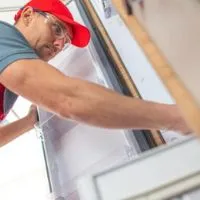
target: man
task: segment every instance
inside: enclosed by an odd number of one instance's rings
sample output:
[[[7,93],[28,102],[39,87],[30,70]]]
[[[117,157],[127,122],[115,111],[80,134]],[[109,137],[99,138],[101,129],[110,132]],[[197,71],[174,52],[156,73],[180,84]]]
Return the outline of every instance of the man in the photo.
[[[101,86],[81,80],[75,78],[67,77],[46,62],[58,54],[67,45],[71,44],[80,47],[85,47],[88,43],[90,39],[90,34],[87,28],[74,21],[70,12],[60,0],[32,0],[21,9],[15,16],[15,27],[4,22],[0,21],[0,80],[3,89],[1,95],[4,101],[2,105],[2,116],[5,116],[7,112],[12,106],[19,94],[39,106],[62,117],[67,118],[92,125],[102,127],[112,128],[157,129],[167,128],[173,130],[180,131],[184,133],[188,133],[189,129],[182,118],[180,113],[177,107],[173,105],[164,105],[123,96]]]

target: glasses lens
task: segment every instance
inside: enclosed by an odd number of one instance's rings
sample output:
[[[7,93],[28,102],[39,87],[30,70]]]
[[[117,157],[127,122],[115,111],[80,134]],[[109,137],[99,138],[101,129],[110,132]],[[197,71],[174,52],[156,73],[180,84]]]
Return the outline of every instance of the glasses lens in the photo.
[[[58,39],[63,39],[65,40],[65,44],[64,49],[68,48],[70,46],[71,42],[70,36],[69,36],[65,27],[57,22],[55,22],[53,18],[45,13],[44,13],[47,20],[46,22],[49,22],[51,24],[51,28],[54,36]]]
[[[65,32],[61,26],[57,23],[52,23],[52,30],[54,35],[58,38],[63,38],[65,36]]]

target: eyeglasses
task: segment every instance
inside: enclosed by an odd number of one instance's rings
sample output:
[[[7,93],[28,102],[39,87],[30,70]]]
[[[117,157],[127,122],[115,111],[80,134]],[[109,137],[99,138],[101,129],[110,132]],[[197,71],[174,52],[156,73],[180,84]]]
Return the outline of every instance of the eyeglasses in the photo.
[[[63,50],[67,48],[71,43],[71,40],[69,35],[65,27],[61,23],[57,22],[55,18],[47,13],[41,11],[36,9],[34,9],[34,11],[45,17],[45,23],[46,23],[50,24],[51,30],[56,39],[60,40],[65,39],[65,45],[63,49]]]

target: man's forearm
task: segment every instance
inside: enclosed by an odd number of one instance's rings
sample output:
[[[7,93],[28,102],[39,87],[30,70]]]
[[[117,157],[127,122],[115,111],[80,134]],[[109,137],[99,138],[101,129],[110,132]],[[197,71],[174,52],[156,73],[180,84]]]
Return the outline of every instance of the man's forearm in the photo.
[[[74,119],[98,126],[110,128],[123,128],[146,129],[158,129],[167,128],[175,130],[180,130],[184,127],[179,127],[179,122],[183,120],[178,109],[176,106],[172,105],[161,104],[145,101],[138,99],[124,96],[102,87],[98,85],[85,82],[80,82],[80,88],[76,90],[75,95],[72,102],[71,101],[72,105],[74,116],[71,117]]]
[[[4,126],[0,127],[0,147],[4,146],[5,145],[15,139],[19,136],[28,131],[32,129],[33,127],[33,123],[31,121],[30,117],[27,116],[19,120]]]

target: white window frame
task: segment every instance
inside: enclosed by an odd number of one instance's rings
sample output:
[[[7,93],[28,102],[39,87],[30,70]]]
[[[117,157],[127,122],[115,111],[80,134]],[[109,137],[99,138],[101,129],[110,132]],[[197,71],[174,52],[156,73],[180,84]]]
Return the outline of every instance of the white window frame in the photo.
[[[163,147],[158,148],[146,153],[134,160],[125,164],[93,175],[89,177],[83,177],[79,182],[79,193],[82,200],[116,200],[120,199],[143,200],[150,200],[169,199],[183,194],[198,188],[200,189],[200,141],[192,137],[184,141]]]

